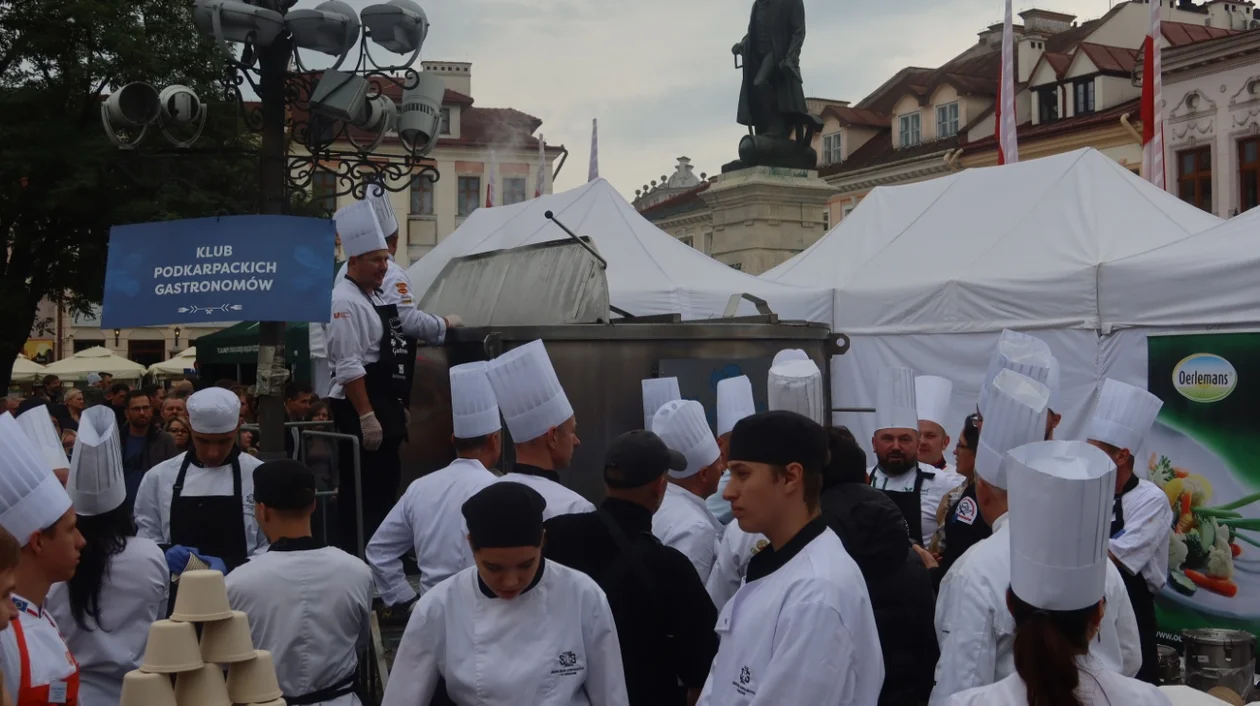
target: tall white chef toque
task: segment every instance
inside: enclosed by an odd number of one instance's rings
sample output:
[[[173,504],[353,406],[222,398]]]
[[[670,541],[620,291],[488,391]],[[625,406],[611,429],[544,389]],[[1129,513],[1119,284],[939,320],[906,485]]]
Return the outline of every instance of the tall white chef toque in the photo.
[[[749,379],[746,375],[723,379],[718,382],[716,393],[717,403],[717,436],[720,437],[730,433],[739,421],[756,413],[752,387]]]
[[[378,184],[368,186],[366,201],[371,205],[378,224],[384,237],[388,238],[398,234],[399,227],[388,192]]]
[[[667,447],[682,454],[688,460],[684,471],[668,471],[671,478],[684,479],[692,476],[716,462],[720,455],[720,451],[706,418],[704,408],[699,402],[688,400],[676,400],[665,403],[655,414],[650,430],[662,439]]]
[[[772,367],[768,375],[767,398],[770,411],[792,411],[807,417],[820,424],[825,424],[823,385],[823,378],[819,367],[811,360],[792,360]]]
[[[914,370],[902,367],[889,367],[879,371],[877,385],[875,431],[887,429],[910,429],[918,432],[918,416]]]
[[[976,451],[975,470],[986,484],[1002,489],[1009,489],[1008,464],[1003,462],[1006,452],[1017,447],[1044,440],[1049,392],[1044,384],[1008,369],[1000,371],[991,385],[988,397],[991,414],[985,418]]]
[[[1011,559],[1011,588],[1020,599],[1038,608],[1054,611],[1080,610],[1098,603],[1104,597],[1107,573],[1109,528],[1115,490],[1115,466],[1104,452],[1083,442],[1043,441],[1019,447],[1009,452],[1007,461],[1013,465],[1008,492]]]
[[[806,352],[801,349],[785,349],[780,351],[774,356],[771,367],[775,367],[787,362],[796,361],[806,361],[811,360]]]
[[[644,430],[651,430],[652,421],[655,414],[665,403],[681,399],[677,377],[667,377],[665,378],[649,378],[641,381],[644,418]]]
[[[1093,415],[1087,424],[1085,438],[1105,443],[1120,449],[1129,449],[1132,454],[1136,454],[1143,440],[1153,425],[1164,403],[1159,398],[1145,390],[1113,379],[1105,379]]]
[[[0,415],[0,480],[0,525],[25,546],[33,533],[54,525],[71,506],[70,498],[56,476],[47,467],[38,450],[10,414]]]
[[[236,432],[240,419],[240,400],[236,393],[223,388],[213,387],[196,392],[187,399],[186,406],[192,431],[204,434],[220,434]]]
[[[374,210],[372,204],[366,201],[360,201],[338,210],[334,217],[337,233],[340,239],[344,253],[348,257],[360,256],[373,251],[387,250],[387,244]]]
[[[97,516],[113,511],[123,504],[126,494],[119,433],[114,412],[108,406],[94,406],[83,411],[76,440],[67,486],[67,490],[78,516]]]
[[[461,439],[472,439],[491,434],[501,430],[500,412],[497,401],[486,372],[487,366],[486,362],[474,362],[455,366],[450,369],[450,379],[454,437]]]
[[[29,409],[17,417],[17,422],[39,453],[39,457],[44,463],[47,470],[69,469],[70,465],[46,405],[39,405]]]
[[[1054,358],[1047,344],[1040,339],[1029,335],[1009,330],[1004,330],[989,361],[985,379],[981,389],[977,406],[983,418],[988,416],[986,398],[993,380],[1001,370],[1008,369],[1026,376],[1043,384],[1047,384],[1054,362]]]
[[[542,340],[536,340],[505,353],[487,363],[487,374],[514,443],[524,443],[539,437],[552,428],[558,427],[575,414],[559,381]]]
[[[937,424],[944,429],[949,411],[953,389],[953,384],[950,380],[937,376],[919,376],[915,378],[916,402],[919,421],[929,421]]]
[[[1048,406],[1048,411],[1061,410],[1061,394],[1060,389],[1061,371],[1061,367],[1057,358],[1052,358],[1050,366],[1045,383],[1048,389],[1050,394]]]

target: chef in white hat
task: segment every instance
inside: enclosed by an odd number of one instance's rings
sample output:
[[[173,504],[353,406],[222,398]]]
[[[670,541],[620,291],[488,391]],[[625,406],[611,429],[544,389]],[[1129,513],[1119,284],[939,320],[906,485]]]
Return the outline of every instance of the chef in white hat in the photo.
[[[792,411],[807,417],[819,424],[825,424],[823,377],[818,365],[809,359],[794,359],[773,366],[768,373],[767,388],[768,409],[772,411]]]
[[[719,380],[716,389],[716,435],[724,466],[727,459],[726,455],[731,431],[739,420],[756,413],[752,386],[748,377],[743,375]],[[729,525],[733,518],[729,502],[722,498],[722,492],[731,477],[728,469],[722,473],[717,490],[706,501],[707,507],[723,525]]]
[[[872,442],[877,461],[869,475],[872,486],[886,493],[900,509],[907,524],[912,542],[926,547],[937,528],[936,512],[943,496],[966,481],[956,473],[938,470],[919,461],[919,416],[916,400],[915,374],[911,369],[891,366],[880,371],[877,386],[876,427]]]
[[[237,443],[240,419],[240,397],[232,391],[215,387],[201,390],[188,398],[187,407],[191,429],[191,449],[150,469],[142,479],[136,498],[135,517],[140,536],[150,539],[165,547],[168,566],[173,576],[183,573],[193,553],[213,568],[227,572],[244,563],[250,555],[265,550],[268,543],[254,516],[253,471],[262,462],[253,456],[242,452]]]
[[[1174,517],[1167,495],[1154,483],[1138,477],[1135,472],[1135,456],[1153,425],[1162,407],[1162,400],[1145,390],[1110,378],[1106,378],[1093,414],[1086,426],[1087,441],[1105,452],[1117,467],[1110,531],[1110,552],[1112,559],[1120,568],[1138,621],[1142,653],[1142,666],[1137,678],[1152,683],[1158,683],[1158,662],[1154,597],[1160,592],[1168,577],[1168,544]]]
[[[560,483],[559,471],[568,467],[580,442],[573,409],[558,379],[543,342],[536,340],[511,350],[488,362],[487,374],[514,445],[515,461],[511,472],[499,479],[528,485],[542,495],[546,502],[544,520],[560,515],[593,512],[593,503]]]
[[[404,573],[402,556],[414,550],[419,568],[421,590],[426,591],[450,576],[474,564],[460,509],[465,501],[498,477],[491,471],[500,461],[502,449],[500,411],[486,372],[486,362],[474,362],[451,367],[450,376],[454,445],[458,457],[445,468],[425,475],[413,481],[366,546],[366,558],[373,571],[378,593],[386,605],[396,608],[410,607],[419,596],[410,586]]]
[[[794,361],[806,361],[810,360],[808,355],[803,349],[785,349],[777,352],[772,361],[771,368],[776,367],[784,363]]]
[[[1007,329],[1003,331],[989,361],[984,382],[981,388],[977,408],[982,418],[986,415],[986,400],[993,380],[1001,370],[1008,369],[1026,376],[1048,387],[1051,380],[1052,371],[1057,371],[1057,364],[1047,344],[1039,338]],[[1055,378],[1057,389],[1057,372]]]
[[[953,384],[950,380],[937,376],[917,376],[915,380],[916,394],[916,402],[919,418],[919,431],[920,435],[919,460],[941,471],[955,472],[953,466],[946,461],[945,452],[950,442],[950,437],[946,430],[946,423],[952,398]]]
[[[763,534],[744,532],[734,520],[730,502],[723,497],[723,492],[730,480],[731,474],[729,469],[723,472],[716,491],[706,501],[707,507],[724,526],[715,554],[715,561],[705,587],[719,611],[741,586],[750,560],[759,550],[769,546],[769,541]],[[732,430],[739,421],[756,413],[752,384],[745,375],[721,380],[717,386],[717,425],[718,441],[724,468],[728,458],[729,441]]]
[[[65,484],[68,476],[70,465],[47,405],[41,404],[31,407],[17,416],[17,421],[33,445],[39,450],[41,458],[51,471]]]
[[[668,402],[682,399],[679,388],[677,377],[666,377],[664,378],[649,378],[641,381],[645,430],[650,430],[655,412]]]
[[[126,490],[116,415],[107,405],[85,409],[80,420],[67,489],[77,516],[77,526],[86,543],[73,578],[67,582],[55,584],[49,592],[48,607],[80,669],[81,704],[117,704],[120,698],[123,674],[138,668],[144,654],[150,623],[166,616],[170,575],[164,553],[154,541],[137,536],[131,508],[125,504]]]
[[[668,470],[669,482],[662,503],[652,519],[652,533],[665,545],[678,550],[690,560],[702,582],[707,580],[714,564],[716,548],[723,531],[722,525],[705,505],[705,500],[716,491],[723,468],[720,450],[709,426],[702,405],[695,401],[676,400],[667,403],[656,412],[650,429],[663,440],[667,447],[682,454],[688,463],[682,471]]]
[[[1034,703],[1078,703],[1084,706],[1170,703],[1155,687],[1121,675],[1097,659],[1095,644],[1106,628],[1102,620],[1114,608],[1107,594],[1108,576],[1112,568],[1108,560],[1107,539],[1115,470],[1108,456],[1080,442],[1039,442],[1012,449],[1004,462],[1009,482],[1010,520],[1006,523],[1008,580],[992,587],[1003,595],[1001,620],[1011,628],[1016,641],[1015,669],[984,686],[950,696],[948,706],[1019,706]]]
[[[338,235],[348,259],[345,276],[337,278],[332,295],[332,319],[327,332],[327,348],[334,384],[329,395],[338,431],[360,438],[359,466],[363,498],[356,497],[355,483],[348,477],[338,486],[343,548],[351,548],[357,553],[359,542],[356,507],[361,504],[364,542],[371,536],[394,504],[401,475],[399,448],[407,433],[407,403],[416,353],[407,336],[430,343],[443,342],[449,322],[385,298],[384,288],[389,284],[398,295],[397,287],[406,280],[387,281],[392,262],[383,230],[371,201],[362,201],[339,210],[336,220]],[[352,469],[355,464],[350,444],[341,444],[341,469]]]
[[[991,419],[981,432],[976,455],[976,495],[979,512],[993,530],[993,535],[973,546],[949,571],[940,585],[935,622],[941,654],[930,704],[942,704],[955,693],[1002,680],[1015,671],[1014,639],[1015,625],[1006,608],[1006,589],[1011,580],[1009,521],[1013,513],[1008,491],[1012,475],[1023,468],[1006,455],[1009,450],[1042,440],[1049,392],[1044,384],[1005,368],[996,376],[986,396]],[[1092,651],[1098,660],[1117,673],[1137,671],[1136,624],[1119,571],[1106,570],[1108,607]],[[1047,532],[1046,541],[1058,541],[1058,535]]]
[[[79,703],[80,677],[77,663],[68,649],[55,620],[45,608],[49,589],[53,584],[69,580],[74,574],[84,542],[76,526],[77,519],[66,491],[16,421],[9,414],[0,416],[0,501],[0,525],[22,546],[11,599],[18,611],[18,618],[10,623],[10,629],[0,632],[0,667],[3,671],[4,687],[11,702],[17,706]]]

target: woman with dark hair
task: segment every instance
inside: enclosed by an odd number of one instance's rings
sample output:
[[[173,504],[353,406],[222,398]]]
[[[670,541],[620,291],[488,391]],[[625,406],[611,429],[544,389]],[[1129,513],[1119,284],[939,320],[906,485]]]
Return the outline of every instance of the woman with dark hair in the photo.
[[[166,422],[165,431],[170,434],[175,443],[175,446],[178,453],[186,452],[189,448],[191,440],[191,428],[187,418],[183,416],[177,416]]]
[[[144,654],[149,625],[166,614],[170,575],[163,552],[154,542],[136,537],[136,527],[130,510],[125,503],[125,485],[115,414],[107,407],[94,407],[83,412],[67,489],[77,515],[77,526],[86,543],[72,579],[51,587],[47,605],[79,666],[81,705],[118,704],[124,675],[138,666]]]
[[[938,586],[942,577],[964,552],[975,544],[987,538],[992,534],[992,530],[980,513],[977,501],[974,474],[976,449],[979,443],[980,431],[978,415],[973,414],[967,417],[955,448],[956,472],[966,478],[966,482],[944,496],[938,508],[938,529],[930,545],[930,552],[938,558],[939,568],[932,569],[935,582]]]

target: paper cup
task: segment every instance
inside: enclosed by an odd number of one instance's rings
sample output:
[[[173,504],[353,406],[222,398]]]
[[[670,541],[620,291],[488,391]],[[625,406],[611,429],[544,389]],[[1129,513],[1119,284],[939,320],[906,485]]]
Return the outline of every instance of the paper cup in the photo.
[[[189,559],[185,567],[180,574],[173,575],[171,579],[172,583],[178,583],[181,574],[191,571],[204,570],[209,570],[209,565],[201,560],[196,554],[190,554]]]
[[[179,588],[177,592],[175,606],[170,619],[181,622],[207,622],[227,619],[232,617],[223,574],[217,571],[203,570],[199,571],[187,571],[180,575]]]
[[[274,701],[282,698],[283,694],[278,684],[271,653],[264,650],[256,650],[252,660],[233,663],[229,666],[227,684],[229,695],[234,704],[260,704]]]
[[[120,706],[176,706],[176,697],[169,678],[166,674],[148,673],[136,670],[129,672],[124,676],[121,693]]]
[[[255,651],[252,641],[248,619],[245,613],[234,610],[230,619],[206,623],[203,629],[201,640],[201,649],[202,659],[208,663],[227,664],[255,659]]]
[[[177,675],[175,689],[175,696],[179,706],[232,706],[222,669],[216,664],[206,664],[202,669]]]
[[[160,620],[151,624],[144,659],[140,667],[140,671],[158,674],[180,673],[201,669],[204,664],[197,639],[195,628],[191,623],[183,623],[170,620]]]

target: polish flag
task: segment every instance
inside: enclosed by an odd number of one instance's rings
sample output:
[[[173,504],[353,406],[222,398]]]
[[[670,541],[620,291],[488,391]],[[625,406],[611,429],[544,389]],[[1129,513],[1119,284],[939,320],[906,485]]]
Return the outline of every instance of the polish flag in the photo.
[[[1019,161],[1017,130],[1017,118],[1015,102],[1015,81],[1017,73],[1015,63],[1012,0],[1006,0],[1002,42],[1002,50],[998,98],[996,111],[995,130],[999,146],[999,164],[1013,164]]]
[[[495,189],[498,179],[498,172],[497,159],[494,151],[491,151],[487,190],[486,207],[492,207],[496,206]]]
[[[1162,3],[1157,0],[1148,0],[1150,7],[1150,27],[1144,46],[1144,73],[1142,81],[1141,119],[1143,124],[1143,177],[1161,189],[1165,189],[1164,138],[1162,107],[1162,62],[1161,49],[1162,33],[1160,12]]]
[[[539,147],[538,162],[536,178],[536,185],[535,198],[539,197],[544,194],[546,179],[546,173],[547,165],[545,151],[545,141],[544,136],[539,135],[538,142]]]

